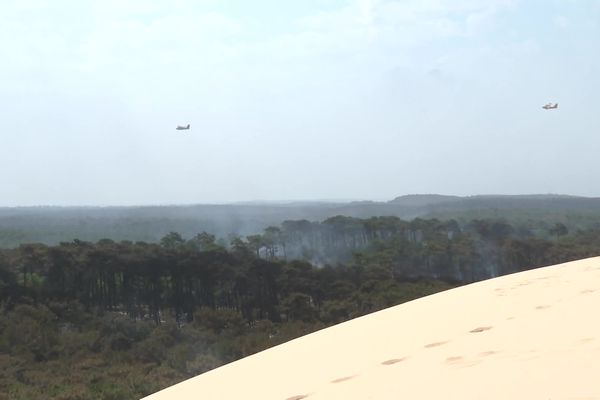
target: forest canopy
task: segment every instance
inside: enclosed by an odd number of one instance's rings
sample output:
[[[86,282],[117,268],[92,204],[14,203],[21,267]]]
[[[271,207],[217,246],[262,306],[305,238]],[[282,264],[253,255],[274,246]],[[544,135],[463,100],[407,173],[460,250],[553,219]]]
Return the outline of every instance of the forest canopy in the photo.
[[[514,226],[504,220],[476,219],[463,224],[454,220],[420,219],[405,221],[395,217],[374,217],[366,219],[338,216],[317,223],[304,220],[290,220],[254,235],[229,237],[226,242],[205,231],[188,238],[174,231],[167,234],[157,243],[110,240],[65,242],[52,246],[33,242],[0,251],[0,367],[5,372],[0,379],[0,398],[47,398],[47,392],[60,399],[134,399],[216,367],[318,329],[437,292],[487,278],[600,254],[600,230],[571,230],[559,222],[541,232]]]

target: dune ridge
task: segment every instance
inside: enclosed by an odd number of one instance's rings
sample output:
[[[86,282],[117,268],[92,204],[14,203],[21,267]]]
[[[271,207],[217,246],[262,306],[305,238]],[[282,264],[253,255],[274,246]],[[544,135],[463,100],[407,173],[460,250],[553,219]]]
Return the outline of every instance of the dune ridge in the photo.
[[[418,299],[318,331],[218,368],[146,397],[147,400],[193,399],[271,399],[275,400],[362,399],[600,399],[600,318],[597,313],[600,308],[600,257],[586,259],[517,273],[464,286]]]

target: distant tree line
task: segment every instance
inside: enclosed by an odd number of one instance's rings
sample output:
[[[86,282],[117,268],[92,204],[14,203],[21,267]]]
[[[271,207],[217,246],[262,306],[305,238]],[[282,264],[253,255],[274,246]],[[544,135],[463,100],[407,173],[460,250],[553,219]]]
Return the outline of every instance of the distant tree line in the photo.
[[[162,239],[161,244],[133,243],[102,240],[94,244],[80,241],[49,247],[37,244],[22,245],[16,249],[1,253],[4,264],[0,269],[0,295],[4,301],[13,301],[21,296],[27,296],[38,302],[59,301],[63,302],[75,300],[88,309],[99,309],[123,313],[134,319],[150,319],[159,324],[172,314],[179,324],[193,321],[196,310],[205,307],[217,310],[227,309],[237,312],[249,323],[263,319],[279,322],[293,320],[313,321],[320,317],[335,322],[391,305],[403,299],[403,293],[394,293],[389,300],[375,300],[360,295],[360,288],[367,282],[383,278],[379,270],[358,264],[343,266],[315,268],[310,263],[300,260],[285,261],[257,257],[246,243],[237,243],[229,251],[215,244],[210,235],[202,234],[186,242],[173,232]],[[332,315],[325,315],[332,307],[337,310]]]
[[[550,195],[526,196],[476,196],[466,197],[425,195],[401,196],[390,202],[321,203],[315,202],[284,204],[252,204],[122,207],[26,207],[0,208],[0,248],[12,248],[25,243],[41,243],[52,245],[75,239],[94,242],[104,238],[110,238],[116,241],[126,240],[158,243],[165,234],[172,231],[177,232],[186,237],[191,237],[199,232],[206,231],[225,239],[230,234],[245,236],[261,232],[270,225],[279,227],[284,220],[305,220],[300,225],[314,225],[318,223],[307,221],[323,221],[332,216],[339,215],[360,218],[383,215],[411,219],[418,217],[426,219],[457,220],[462,226],[474,219],[504,218],[516,229],[532,230],[538,238],[547,239],[551,237],[548,231],[555,222],[563,223],[571,231],[600,227],[600,199]],[[324,264],[331,260],[318,260]]]
[[[249,247],[257,256],[266,259],[304,259],[317,266],[341,264],[364,264],[366,259],[371,265],[385,263],[391,275],[406,278],[428,277],[466,283],[494,277],[526,268],[540,266],[556,260],[562,260],[558,254],[518,254],[523,246],[533,249],[554,243],[569,234],[568,228],[562,223],[556,223],[541,233],[520,224],[516,226],[502,219],[474,219],[462,224],[454,220],[422,219],[418,218],[408,221],[395,217],[373,217],[364,219],[342,216],[336,216],[320,222],[310,222],[306,220],[284,221],[279,227],[270,226],[261,234],[247,236],[245,241],[237,236],[231,239],[232,245]],[[580,232],[596,232],[592,229],[575,232],[571,237],[577,242],[581,239]],[[591,255],[595,250],[590,248]],[[563,249],[559,253],[566,254]]]
[[[37,300],[76,300],[86,307],[121,312],[135,319],[153,319],[158,325],[166,313],[172,313],[179,323],[192,322],[197,308],[228,309],[240,313],[248,322],[263,319],[279,322],[291,319],[314,320],[334,303],[346,303],[344,315],[369,312],[378,307],[392,305],[394,301],[383,301],[373,305],[357,294],[370,281],[387,282],[394,287],[400,282],[422,278],[442,280],[454,284],[462,284],[549,264],[599,254],[598,231],[583,231],[570,235],[564,226],[556,225],[552,230],[555,240],[538,239],[501,221],[475,220],[462,228],[456,222],[418,219],[408,222],[392,217],[361,219],[337,216],[318,224],[305,221],[286,221],[279,227],[268,227],[263,234],[231,238],[228,246],[218,243],[214,235],[203,232],[187,240],[175,232],[169,233],[158,243],[103,240],[93,243],[76,240],[55,246],[28,244],[0,252],[0,297],[5,300],[25,294]],[[308,262],[316,256],[348,261],[316,266]],[[390,298],[401,300],[403,296],[397,293]]]

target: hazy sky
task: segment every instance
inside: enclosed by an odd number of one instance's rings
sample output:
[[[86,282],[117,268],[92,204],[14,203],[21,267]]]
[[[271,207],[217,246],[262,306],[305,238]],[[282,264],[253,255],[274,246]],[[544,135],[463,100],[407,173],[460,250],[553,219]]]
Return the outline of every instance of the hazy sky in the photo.
[[[0,5],[0,206],[29,205],[107,205],[201,203],[254,200],[317,199],[388,199],[408,193],[480,194],[555,193],[600,196],[600,0],[304,0],[300,1],[196,0],[3,0]],[[559,103],[559,110],[545,111],[540,107],[551,100]],[[174,131],[175,125],[191,123],[191,131]]]

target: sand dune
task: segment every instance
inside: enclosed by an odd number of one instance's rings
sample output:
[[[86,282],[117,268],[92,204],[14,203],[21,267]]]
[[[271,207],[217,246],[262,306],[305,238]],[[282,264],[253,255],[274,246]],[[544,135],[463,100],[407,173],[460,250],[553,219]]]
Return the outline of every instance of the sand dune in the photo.
[[[313,333],[213,370],[149,396],[147,400],[226,399],[294,400],[341,399],[503,399],[600,399],[600,257],[597,257],[514,274],[461,287],[409,302]]]

